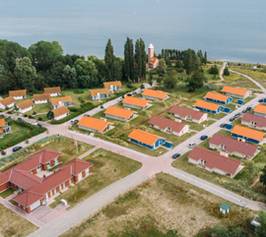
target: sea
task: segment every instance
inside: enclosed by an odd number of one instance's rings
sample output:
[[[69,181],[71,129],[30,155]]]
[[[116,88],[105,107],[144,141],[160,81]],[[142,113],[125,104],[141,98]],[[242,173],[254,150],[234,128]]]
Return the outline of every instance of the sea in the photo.
[[[201,49],[208,52],[209,58],[214,59],[258,63],[266,63],[266,0],[145,0],[0,0],[0,38],[15,41],[26,47],[39,40],[59,41],[63,48],[65,54],[73,54],[92,55],[103,57],[106,43],[109,38],[112,40],[116,55],[122,56],[124,44],[126,37],[135,39],[140,37],[144,39],[146,44],[153,43],[158,54],[162,48],[188,49],[186,48]]]

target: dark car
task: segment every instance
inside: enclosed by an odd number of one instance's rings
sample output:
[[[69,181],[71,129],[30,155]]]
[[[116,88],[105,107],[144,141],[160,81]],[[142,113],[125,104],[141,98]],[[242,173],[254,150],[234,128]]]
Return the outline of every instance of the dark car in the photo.
[[[232,117],[228,120],[231,122],[232,122],[237,118],[233,117]]]
[[[104,109],[104,106],[102,105],[99,107],[102,109]]]
[[[248,108],[245,110],[250,111],[252,110],[252,107],[248,106],[250,107],[246,107]]]
[[[176,153],[172,155],[172,159],[176,159],[182,155],[180,153]]]
[[[261,99],[257,102],[261,103],[264,103],[264,99]]]
[[[127,93],[127,96],[131,96],[133,95],[129,93],[128,95]]]
[[[208,139],[208,136],[206,135],[202,135],[200,138],[200,140],[204,141],[204,140]]]
[[[22,149],[22,147],[20,146],[15,146],[17,147],[13,147],[12,151],[15,152],[16,152]]]
[[[226,124],[222,123],[220,126],[220,128],[224,128]]]
[[[6,153],[3,149],[1,152],[2,157],[3,156],[7,154]]]

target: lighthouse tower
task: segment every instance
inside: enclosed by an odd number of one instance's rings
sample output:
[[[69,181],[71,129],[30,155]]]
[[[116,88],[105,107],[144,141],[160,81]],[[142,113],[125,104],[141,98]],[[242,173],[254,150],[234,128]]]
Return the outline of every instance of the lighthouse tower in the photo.
[[[155,54],[155,52],[153,44],[149,44],[148,51],[148,59],[150,59],[154,58]]]
[[[154,68],[158,67],[159,63],[159,61],[157,57],[155,57],[155,49],[153,45],[154,44],[149,44],[148,51],[148,68],[151,69],[156,69]]]

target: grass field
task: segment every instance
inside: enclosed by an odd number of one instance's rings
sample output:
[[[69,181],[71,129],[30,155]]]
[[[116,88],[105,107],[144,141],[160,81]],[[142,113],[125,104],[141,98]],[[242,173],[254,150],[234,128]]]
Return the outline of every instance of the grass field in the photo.
[[[229,215],[224,217],[218,212],[218,205],[224,201],[217,197],[205,192],[166,174],[160,173],[155,178],[122,196],[101,211],[92,218],[85,221],[78,226],[71,229],[61,236],[66,237],[74,236],[85,237],[154,237],[178,237],[176,236],[190,237],[194,236],[201,230],[207,227],[219,224],[224,226],[231,225],[239,225],[254,215],[250,211],[231,205],[231,211]]]
[[[68,203],[71,207],[84,199],[100,190],[114,182],[126,176],[140,168],[141,164],[135,161],[119,155],[102,149],[99,149],[94,152],[88,156],[85,160],[90,161],[93,166],[91,169],[91,176],[88,177],[76,186],[72,188],[58,197],[55,202],[50,205],[54,207],[59,203],[62,198],[68,201]]]
[[[5,138],[0,139],[0,150],[3,150],[7,148],[15,145],[30,138],[39,134],[45,131],[45,129],[43,128],[39,128],[39,127],[28,124],[21,122],[16,121],[8,119],[7,121],[9,125],[10,125],[12,130],[11,133],[8,134],[3,137]]]
[[[26,236],[37,229],[37,227],[21,217],[20,217],[13,212],[1,205],[0,206],[0,236],[3,237],[9,237],[14,236],[21,237]]]
[[[93,147],[91,146],[83,143],[77,142],[71,139],[64,137],[59,136],[59,137],[55,136],[54,137],[50,137],[28,147],[23,150],[16,153],[8,157],[2,158],[0,161],[0,170],[3,170],[20,162],[27,158],[29,155],[33,153],[42,149],[47,148],[60,152],[60,159],[63,163],[64,164],[73,159],[79,156],[87,151]]]
[[[231,178],[212,173],[209,172],[192,164],[188,163],[187,154],[181,157],[173,163],[174,167],[181,169],[195,175],[196,176],[225,187],[225,188],[233,191],[243,196],[256,200],[266,202],[266,189],[258,181],[259,176],[261,171],[266,164],[266,155],[265,157],[266,145],[259,154],[251,161],[243,161],[242,163],[246,167],[239,172],[234,179]],[[206,143],[201,145],[207,147],[209,146]]]

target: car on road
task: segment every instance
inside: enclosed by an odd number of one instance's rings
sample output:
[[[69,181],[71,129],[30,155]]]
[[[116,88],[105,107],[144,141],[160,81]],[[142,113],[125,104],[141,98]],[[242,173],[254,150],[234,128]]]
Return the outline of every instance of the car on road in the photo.
[[[102,105],[99,107],[102,109],[104,109],[104,106]]]
[[[172,159],[176,159],[180,157],[182,155],[180,153],[176,153],[172,155]]]
[[[188,145],[190,149],[191,148],[192,148],[196,146],[196,143],[191,143]]]
[[[2,157],[3,156],[7,154],[6,153],[3,149],[1,152]]]
[[[200,140],[204,141],[204,140],[208,139],[208,136],[206,135],[202,135],[200,138]]]
[[[221,128],[224,128],[226,124],[225,123],[222,123],[222,125],[221,123],[219,127]]]
[[[132,94],[128,93],[127,96],[132,96]]]
[[[13,150],[11,151],[16,152],[22,149],[22,146],[16,146],[11,149]]]
[[[237,118],[233,117],[232,117],[228,120],[231,122],[232,122]]]

